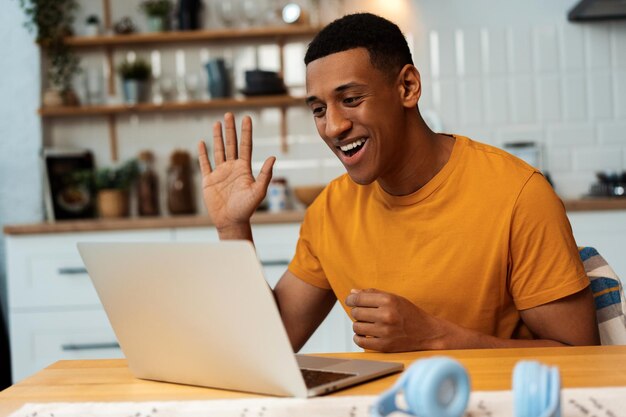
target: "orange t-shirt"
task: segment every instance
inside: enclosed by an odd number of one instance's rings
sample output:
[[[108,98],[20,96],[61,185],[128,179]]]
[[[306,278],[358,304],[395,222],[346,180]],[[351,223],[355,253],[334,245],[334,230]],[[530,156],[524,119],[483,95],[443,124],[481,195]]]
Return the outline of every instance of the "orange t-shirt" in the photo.
[[[393,196],[386,193],[377,182],[364,186],[355,184],[347,174],[333,180],[308,209],[302,225],[295,255],[288,269],[301,280],[321,288],[332,289],[346,311],[345,300],[351,289],[374,288],[403,296],[430,314],[483,333],[503,338],[528,338],[532,336],[521,320],[518,311],[544,304],[578,292],[589,285],[563,205],[543,176],[528,164],[501,150],[460,136],[455,136],[456,141],[449,160],[440,172],[418,191],[406,196]]]

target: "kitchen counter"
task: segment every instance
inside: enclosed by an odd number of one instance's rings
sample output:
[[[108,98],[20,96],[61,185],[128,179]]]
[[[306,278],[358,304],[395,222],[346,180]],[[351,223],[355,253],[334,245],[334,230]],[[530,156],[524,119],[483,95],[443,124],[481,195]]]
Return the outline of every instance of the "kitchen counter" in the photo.
[[[186,216],[138,217],[114,219],[92,219],[69,221],[48,222],[17,225],[8,225],[4,227],[4,234],[9,235],[61,233],[104,231],[170,228],[209,227],[214,225],[211,219],[206,215],[192,215]],[[265,224],[298,223],[303,220],[305,211],[301,210],[295,210],[278,213],[260,212],[255,213],[251,220],[252,224]]]
[[[187,216],[151,217],[141,218],[137,217],[120,219],[93,219],[73,221],[65,221],[16,225],[8,225],[4,227],[4,234],[11,235],[80,232],[148,229],[198,227],[213,226],[211,219],[206,215]],[[582,198],[564,200],[565,209],[569,212],[619,210],[626,210],[626,198]],[[305,212],[301,210],[296,210],[278,213],[258,212],[252,216],[252,224],[272,224],[302,222]]]

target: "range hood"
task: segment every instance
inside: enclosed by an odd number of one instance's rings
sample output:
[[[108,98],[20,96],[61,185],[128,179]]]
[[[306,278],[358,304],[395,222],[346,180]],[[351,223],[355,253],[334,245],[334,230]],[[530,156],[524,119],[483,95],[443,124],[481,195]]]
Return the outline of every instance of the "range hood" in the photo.
[[[572,8],[568,14],[568,20],[576,22],[609,20],[626,19],[626,0],[582,0]]]

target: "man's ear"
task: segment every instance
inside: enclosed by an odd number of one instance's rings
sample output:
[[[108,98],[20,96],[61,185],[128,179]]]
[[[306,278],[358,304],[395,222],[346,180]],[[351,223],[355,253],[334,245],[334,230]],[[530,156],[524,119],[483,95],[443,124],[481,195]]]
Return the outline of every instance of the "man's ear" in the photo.
[[[398,76],[398,91],[399,91],[401,100],[406,108],[412,108],[416,107],[421,95],[421,80],[419,72],[415,66],[408,64],[403,67]]]

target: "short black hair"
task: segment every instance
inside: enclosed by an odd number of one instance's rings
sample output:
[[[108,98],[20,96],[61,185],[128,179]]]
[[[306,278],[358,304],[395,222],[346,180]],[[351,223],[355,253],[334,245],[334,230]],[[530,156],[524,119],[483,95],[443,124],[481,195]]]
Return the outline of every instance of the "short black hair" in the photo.
[[[379,16],[369,13],[357,13],[344,16],[332,22],[322,29],[309,44],[304,60],[306,66],[313,61],[331,54],[362,47],[368,51],[372,66],[394,77],[406,64],[414,65],[406,39],[397,25]]]

